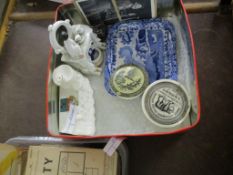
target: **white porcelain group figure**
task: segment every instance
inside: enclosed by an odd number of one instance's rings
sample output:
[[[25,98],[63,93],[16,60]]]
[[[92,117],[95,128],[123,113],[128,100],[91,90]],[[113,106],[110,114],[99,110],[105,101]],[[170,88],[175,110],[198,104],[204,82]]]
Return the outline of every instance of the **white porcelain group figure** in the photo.
[[[93,34],[93,29],[86,25],[79,24],[77,25],[71,25],[69,19],[64,21],[58,21],[48,27],[49,32],[49,36],[50,42],[56,54],[62,54],[61,60],[66,63],[76,68],[85,74],[91,74],[100,75],[102,70],[99,66],[103,60],[103,51],[105,47],[104,42],[103,44],[94,32]],[[65,41],[59,41],[58,36],[59,34],[60,36],[62,32],[65,33],[65,38],[61,39]],[[60,31],[61,33],[57,33]]]
[[[95,135],[95,112],[93,92],[89,81],[82,73],[87,75],[100,75],[103,70],[99,67],[103,61],[103,51],[105,48],[105,46],[89,26],[80,24],[76,25],[71,25],[69,20],[64,21],[58,21],[48,27],[49,32],[49,36],[50,42],[56,54],[62,54],[61,61],[65,63],[56,68],[53,72],[53,80],[56,85],[60,87],[60,91],[64,90],[65,91],[75,92],[74,98],[77,103],[71,102],[69,105],[69,113],[67,116],[64,128],[62,128],[60,132],[63,133],[75,135]],[[74,70],[73,68],[77,69],[78,71]]]
[[[78,104],[74,103],[70,104],[69,114],[66,120],[66,122],[63,129],[62,128],[62,133],[72,134],[77,135],[94,135],[95,131],[95,111],[93,93],[89,80],[80,73],[74,70],[71,66],[67,65],[61,65],[54,70],[53,75],[53,80],[56,85],[67,90],[74,91],[76,95],[74,97],[76,100]]]

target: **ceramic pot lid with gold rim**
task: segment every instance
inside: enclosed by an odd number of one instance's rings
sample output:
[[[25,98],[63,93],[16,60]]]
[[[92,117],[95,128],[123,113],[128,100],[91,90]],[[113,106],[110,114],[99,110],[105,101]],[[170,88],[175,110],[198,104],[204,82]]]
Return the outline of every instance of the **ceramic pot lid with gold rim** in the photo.
[[[128,64],[130,65],[125,65],[121,66],[115,70],[111,77],[110,81],[110,85],[112,90],[115,94],[115,95],[125,99],[130,99],[134,98],[138,96],[144,91],[148,84],[148,78],[147,74],[144,69],[136,65]]]
[[[148,86],[143,95],[142,100],[142,105],[143,111],[148,119],[155,124],[156,124],[163,127],[172,127],[177,125],[183,122],[189,114],[191,104],[190,103],[190,97],[187,92],[183,85],[182,85],[178,82],[173,80],[163,79],[164,80],[160,80],[156,81]]]

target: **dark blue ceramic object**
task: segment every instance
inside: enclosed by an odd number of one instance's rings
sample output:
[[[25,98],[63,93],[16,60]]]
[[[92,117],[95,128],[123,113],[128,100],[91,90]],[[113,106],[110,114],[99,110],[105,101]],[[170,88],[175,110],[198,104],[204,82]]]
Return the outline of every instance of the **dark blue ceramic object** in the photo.
[[[136,20],[130,21],[124,21],[116,24],[112,26],[109,30],[107,39],[106,58],[104,75],[105,77],[105,88],[110,94],[114,95],[110,87],[109,81],[112,73],[120,66],[124,64],[135,64],[142,67],[147,71],[150,84],[156,80],[161,79],[170,79],[177,80],[177,75],[176,46],[176,40],[175,29],[172,23],[163,19],[157,18],[155,19]]]

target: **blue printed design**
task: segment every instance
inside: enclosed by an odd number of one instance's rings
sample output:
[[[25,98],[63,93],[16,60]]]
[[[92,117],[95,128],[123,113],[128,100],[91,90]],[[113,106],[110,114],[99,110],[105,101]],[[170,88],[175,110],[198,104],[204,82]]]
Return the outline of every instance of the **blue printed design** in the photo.
[[[120,39],[121,37],[121,42],[124,44],[130,44],[131,40],[132,42],[133,33],[128,31],[129,32],[125,31],[127,32],[120,32],[119,35]]]
[[[155,19],[135,20],[129,21],[125,21],[117,23],[110,28],[108,33],[107,42],[106,55],[105,70],[104,72],[105,76],[105,80],[104,84],[107,91],[112,95],[114,95],[110,87],[109,81],[111,75],[115,69],[123,64],[135,64],[142,67],[147,71],[150,84],[156,80],[165,78],[166,79],[170,79],[177,80],[177,72],[178,72],[176,56],[176,38],[175,31],[174,27],[171,22],[160,18]]]

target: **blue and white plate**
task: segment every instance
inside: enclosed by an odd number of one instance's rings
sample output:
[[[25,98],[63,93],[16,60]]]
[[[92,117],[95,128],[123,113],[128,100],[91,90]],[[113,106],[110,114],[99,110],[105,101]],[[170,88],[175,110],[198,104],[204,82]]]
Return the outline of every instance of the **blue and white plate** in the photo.
[[[154,19],[136,20],[119,22],[112,26],[109,30],[107,39],[106,58],[104,75],[105,77],[105,88],[111,95],[115,95],[110,86],[110,78],[114,71],[120,66],[127,64],[134,64],[142,67],[148,72],[149,84],[159,79],[170,79],[177,80],[177,75],[176,46],[176,40],[175,29],[172,23],[166,20],[159,18]]]

